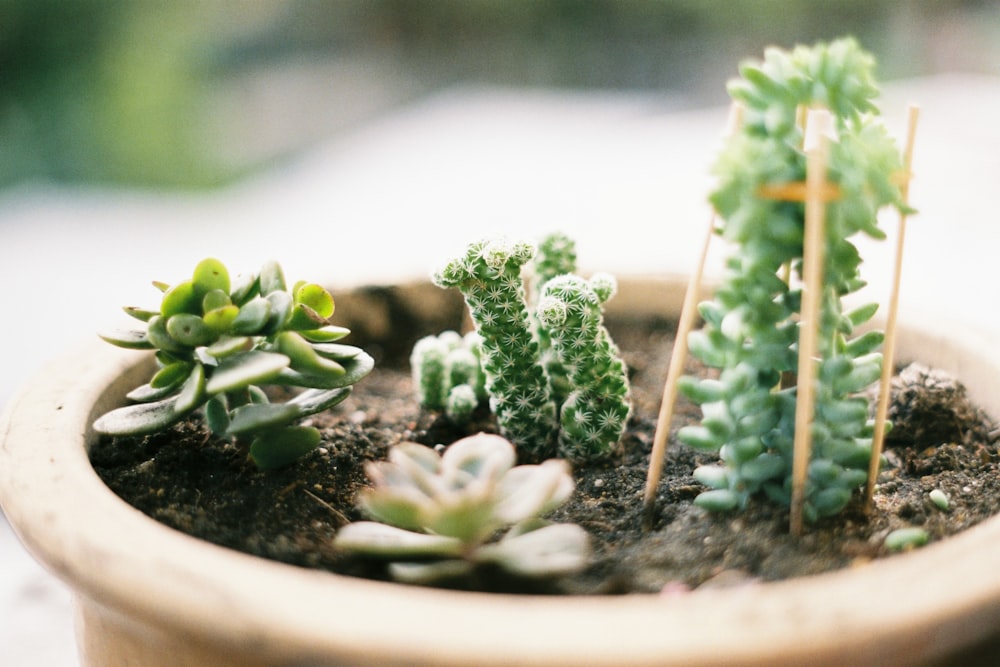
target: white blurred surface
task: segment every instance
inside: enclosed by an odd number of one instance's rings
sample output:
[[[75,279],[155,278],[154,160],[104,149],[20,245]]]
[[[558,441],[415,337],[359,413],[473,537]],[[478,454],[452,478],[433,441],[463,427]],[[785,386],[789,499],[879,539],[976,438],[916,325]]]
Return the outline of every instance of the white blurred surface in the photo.
[[[707,220],[708,172],[726,116],[725,108],[672,112],[668,99],[642,96],[471,88],[445,92],[364,126],[280,170],[212,194],[186,195],[25,187],[0,194],[0,281],[5,325],[0,336],[0,406],[47,359],[101,327],[121,322],[120,305],[155,305],[154,279],[173,282],[186,278],[199,258],[216,255],[234,271],[255,270],[268,258],[280,260],[290,280],[311,279],[337,287],[425,276],[473,238],[496,232],[532,238],[559,228],[576,237],[582,269],[626,273],[687,272],[694,262]],[[906,105],[917,102],[922,107],[910,200],[920,211],[908,227],[902,314],[913,316],[929,310],[949,319],[983,322],[1000,331],[1000,284],[996,253],[1000,236],[993,202],[1000,177],[1000,78],[955,75],[887,84],[882,107],[889,125],[901,142]],[[29,559],[4,522],[0,524],[0,664],[10,667],[74,665],[69,593]],[[889,281],[890,243],[871,248],[867,275],[876,299]]]

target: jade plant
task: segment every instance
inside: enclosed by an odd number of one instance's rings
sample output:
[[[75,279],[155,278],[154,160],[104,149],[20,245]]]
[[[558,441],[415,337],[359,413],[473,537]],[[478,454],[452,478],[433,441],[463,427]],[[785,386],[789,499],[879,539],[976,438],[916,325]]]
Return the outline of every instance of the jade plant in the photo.
[[[678,437],[692,447],[719,453],[723,465],[698,468],[694,476],[710,488],[695,501],[713,510],[743,507],[751,496],[761,493],[778,502],[789,504],[797,391],[795,381],[802,288],[804,203],[792,197],[768,196],[768,187],[804,181],[806,164],[800,110],[820,106],[829,110],[833,120],[827,179],[835,191],[826,208],[825,249],[814,420],[803,516],[808,520],[839,513],[866,479],[872,447],[872,429],[867,400],[859,394],[881,376],[881,331],[855,332],[876,313],[877,303],[848,308],[845,302],[865,284],[860,275],[861,255],[853,240],[861,234],[879,240],[886,236],[878,226],[878,211],[886,205],[907,208],[896,179],[902,167],[900,152],[880,122],[874,100],[878,92],[873,75],[874,59],[849,38],[809,48],[768,49],[762,62],[743,63],[740,78],[730,84],[730,95],[744,107],[743,126],[724,146],[714,169],[719,183],[709,197],[720,219],[716,231],[736,249],[726,263],[727,271],[714,299],[699,305],[705,326],[688,337],[691,353],[707,365],[721,370],[717,379],[682,378],[680,389],[703,408],[702,424],[683,428]]]
[[[566,461],[551,459],[537,465],[515,465],[516,454],[512,443],[497,435],[481,433],[458,440],[439,454],[435,449],[412,442],[402,442],[391,449],[386,460],[368,463],[367,473],[373,485],[361,493],[358,504],[374,521],[357,521],[341,528],[333,544],[346,552],[391,561],[388,572],[396,580],[411,583],[430,583],[471,574],[478,568],[488,564],[522,577],[558,576],[580,570],[587,562],[590,542],[586,532],[577,525],[546,522],[542,517],[565,502],[575,489]]]
[[[556,454],[575,462],[602,460],[614,452],[624,430],[630,409],[626,369],[603,326],[601,304],[614,293],[613,279],[603,274],[588,282],[572,274],[550,275],[575,264],[575,250],[565,236],[550,236],[541,244],[545,252],[536,263],[538,303],[528,304],[523,270],[536,255],[536,246],[530,242],[488,239],[471,243],[464,254],[450,262],[432,278],[437,285],[461,290],[481,341],[481,359],[492,410],[501,433],[530,458],[540,460]]]
[[[213,433],[247,443],[250,458],[260,469],[285,466],[315,448],[320,440],[319,430],[296,422],[344,401],[353,384],[372,371],[373,359],[359,348],[335,342],[350,332],[331,323],[335,302],[328,291],[316,283],[298,282],[289,290],[279,263],[267,262],[258,274],[242,275],[232,282],[226,266],[212,257],[199,262],[191,278],[173,285],[153,283],[163,294],[157,311],[128,307],[124,311],[143,324],[140,328],[102,333],[101,338],[118,347],[155,351],[156,368],[149,380],[126,395],[134,403],[108,412],[94,422],[95,431],[110,435],[137,435],[159,431],[200,409]],[[268,384],[305,389],[285,402],[271,402],[262,388]]]

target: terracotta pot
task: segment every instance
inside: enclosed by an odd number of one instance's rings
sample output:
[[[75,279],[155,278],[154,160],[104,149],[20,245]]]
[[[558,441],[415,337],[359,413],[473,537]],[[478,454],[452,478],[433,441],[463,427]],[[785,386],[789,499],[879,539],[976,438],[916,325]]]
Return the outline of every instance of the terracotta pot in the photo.
[[[368,664],[375,665],[795,665],[825,663],[841,665],[910,664],[948,656],[990,638],[1000,626],[1000,574],[995,553],[1000,544],[1000,518],[914,552],[843,571],[782,582],[703,591],[677,598],[654,596],[542,598],[450,592],[354,579],[263,560],[197,540],[149,519],[107,490],[86,458],[92,419],[121,400],[147,370],[149,358],[95,341],[53,364],[10,402],[0,424],[0,503],[28,551],[76,591],[79,647],[84,665],[151,667]],[[919,360],[953,373],[966,384],[973,399],[994,414],[1000,414],[1000,394],[992,387],[1000,372],[1000,351],[982,331],[950,331],[943,321],[928,319],[926,328],[902,323],[897,358]],[[678,313],[683,293],[682,280],[624,280],[609,309]]]

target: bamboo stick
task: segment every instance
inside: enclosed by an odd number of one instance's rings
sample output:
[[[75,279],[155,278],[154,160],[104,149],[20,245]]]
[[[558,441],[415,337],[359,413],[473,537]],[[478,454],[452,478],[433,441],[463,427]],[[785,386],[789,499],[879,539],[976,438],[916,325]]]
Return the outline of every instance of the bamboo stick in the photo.
[[[866,512],[870,512],[873,505],[873,498],[884,442],[889,399],[891,394],[891,380],[893,376],[899,296],[901,283],[902,264],[907,218],[905,210],[899,216],[892,284],[889,302],[883,348],[883,363],[876,412],[864,507]],[[904,173],[908,176],[900,185],[903,202],[908,205],[910,176],[912,172],[912,162],[916,131],[920,108],[914,105],[908,109],[907,132],[903,158]]]
[[[804,245],[803,256],[804,289],[802,300],[799,340],[797,398],[796,403],[790,522],[791,534],[798,535],[802,533],[803,510],[812,442],[811,426],[814,418],[816,367],[820,305],[822,300],[825,235],[825,202],[827,155],[827,132],[830,125],[830,112],[824,109],[813,109],[808,112],[806,127],[806,188]]]
[[[695,323],[701,285],[711,239],[715,232],[716,215],[713,211],[706,229],[699,257],[688,283],[673,347],[653,441],[644,493],[643,522],[644,529],[651,529],[654,517],[656,490],[661,477],[665,453],[676,400],[678,383],[683,371],[688,351],[687,338]],[[732,104],[724,136],[730,136],[736,132],[742,121],[742,105]]]

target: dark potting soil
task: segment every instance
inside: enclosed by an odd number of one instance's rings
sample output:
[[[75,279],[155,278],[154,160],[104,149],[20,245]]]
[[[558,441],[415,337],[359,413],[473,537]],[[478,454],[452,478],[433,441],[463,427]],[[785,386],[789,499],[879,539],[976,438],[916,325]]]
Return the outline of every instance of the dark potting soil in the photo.
[[[795,577],[855,566],[891,555],[884,545],[886,534],[899,527],[922,527],[936,542],[992,516],[1000,505],[996,424],[967,399],[961,384],[941,373],[911,364],[895,379],[890,415],[895,425],[886,442],[887,463],[879,477],[873,513],[865,515],[858,497],[842,514],[807,526],[801,537],[788,534],[788,509],[760,500],[738,513],[712,514],[691,503],[704,488],[691,475],[697,465],[715,463],[715,457],[671,442],[656,499],[655,525],[643,530],[643,494],[653,433],[676,324],[668,321],[609,319],[608,326],[629,367],[634,407],[620,456],[601,465],[575,469],[576,493],[549,518],[578,523],[592,535],[593,563],[579,576],[544,582],[514,581],[483,571],[472,581],[453,582],[453,586],[541,593],[592,594],[673,591]],[[366,486],[363,462],[384,457],[388,448],[403,440],[443,445],[469,433],[496,430],[490,414],[482,408],[470,426],[460,432],[439,415],[421,411],[415,402],[405,358],[416,337],[461,326],[461,303],[443,296],[417,313],[407,292],[377,289],[364,295],[368,301],[345,310],[368,313],[366,319],[343,323],[354,331],[348,340],[377,356],[376,371],[356,385],[348,401],[311,421],[323,431],[323,446],[289,468],[265,472],[255,470],[240,447],[211,435],[199,422],[188,421],[151,437],[102,439],[91,448],[92,465],[112,490],[132,505],[168,526],[232,549],[295,565],[372,578],[385,578],[384,565],[347,556],[332,548],[333,537],[343,524],[363,518],[355,506],[356,494]],[[697,419],[700,411],[681,398],[672,428]],[[951,500],[947,510],[939,509],[928,497],[937,488]],[[338,298],[338,315],[350,299]],[[409,331],[405,339],[387,332]]]

